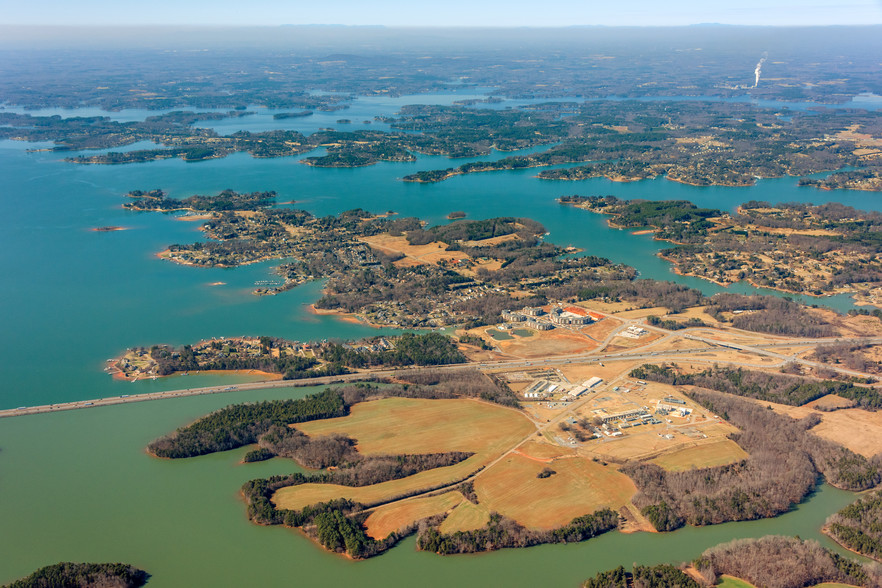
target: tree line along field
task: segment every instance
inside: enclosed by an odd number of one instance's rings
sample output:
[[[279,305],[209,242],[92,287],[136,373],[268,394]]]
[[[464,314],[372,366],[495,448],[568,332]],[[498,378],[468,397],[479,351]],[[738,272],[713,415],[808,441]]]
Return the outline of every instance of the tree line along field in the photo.
[[[517,412],[472,400],[428,400],[401,398],[391,398],[355,405],[351,416],[308,423],[297,428],[311,436],[342,434],[358,440],[357,449],[364,455],[458,451],[475,452],[472,457],[454,466],[420,473],[412,477],[361,488],[336,487],[328,484],[305,484],[279,490],[272,499],[279,508],[300,509],[309,505],[342,497],[366,504],[380,503],[419,490],[452,483],[469,476],[533,430],[532,424]]]
[[[400,376],[399,383],[383,386],[360,384],[281,405],[229,407],[151,445],[153,453],[174,457],[174,445],[191,439],[200,454],[258,442],[262,457],[289,457],[313,471],[250,482],[243,487],[250,517],[257,523],[297,526],[331,550],[346,551],[354,557],[368,557],[386,549],[408,534],[417,532],[420,547],[444,553],[582,539],[616,526],[620,511],[639,528],[673,529],[686,523],[698,525],[775,516],[802,500],[822,475],[834,486],[856,490],[872,487],[882,479],[882,462],[853,452],[814,434],[822,416],[794,420],[765,406],[772,399],[801,405],[835,392],[872,411],[878,407],[874,390],[854,384],[733,368],[685,370],[667,364],[642,366],[631,371],[626,378],[653,380],[647,392],[645,383],[628,394],[628,403],[651,403],[650,395],[680,398],[685,390],[696,419],[679,420],[671,426],[690,429],[680,442],[658,441],[658,449],[612,458],[611,450],[656,437],[649,427],[604,444],[567,447],[542,427],[546,418],[529,418],[499,378],[490,379],[477,372],[423,372]],[[627,407],[616,404],[611,382],[580,399],[586,408],[599,405],[608,415]],[[619,376],[603,368],[610,381]]]

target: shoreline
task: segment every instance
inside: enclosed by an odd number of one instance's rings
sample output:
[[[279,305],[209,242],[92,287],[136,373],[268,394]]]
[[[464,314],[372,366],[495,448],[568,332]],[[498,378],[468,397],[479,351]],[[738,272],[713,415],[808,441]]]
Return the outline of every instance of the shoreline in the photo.
[[[849,552],[877,563],[882,563],[882,559],[878,559],[869,555],[860,552],[846,545],[830,532],[829,525],[825,524],[821,528],[820,532],[842,548]]]
[[[821,298],[843,294],[850,294],[855,301],[855,306],[873,306],[878,308],[882,308],[882,303],[870,303],[858,304],[855,298],[858,290],[845,290],[820,294],[816,294],[805,291],[796,291],[774,286],[760,285],[751,279],[744,280],[753,288],[772,290],[786,294],[801,295],[817,298]],[[722,282],[691,272],[684,272],[680,270],[676,262],[665,256],[662,251],[656,255],[673,265],[671,271],[679,276],[692,277],[705,280],[725,288],[738,283],[740,281],[730,282]]]
[[[240,262],[233,264],[219,264],[209,265],[197,263],[190,261],[181,260],[172,256],[173,252],[169,248],[154,254],[154,257],[181,265],[192,267],[205,268],[217,268],[226,269],[235,268],[268,261],[285,259],[290,256],[275,256],[277,255],[263,257],[252,260]]]
[[[253,369],[217,370],[198,370],[194,372],[182,372],[176,371],[166,375],[140,375],[133,377],[126,375],[123,371],[116,368],[119,371],[110,374],[114,380],[120,381],[133,382],[140,380],[155,379],[164,379],[177,376],[184,377],[182,373],[197,375],[222,376],[231,375],[248,376],[252,375],[261,377],[265,381],[275,381],[283,379],[283,374],[269,372]],[[114,368],[119,360],[113,362]]]
[[[343,322],[354,324],[365,325],[376,329],[385,328],[396,328],[393,326],[374,323],[369,320],[360,314],[331,309],[322,309],[316,308],[314,303],[307,305],[308,313],[319,316],[333,316]]]

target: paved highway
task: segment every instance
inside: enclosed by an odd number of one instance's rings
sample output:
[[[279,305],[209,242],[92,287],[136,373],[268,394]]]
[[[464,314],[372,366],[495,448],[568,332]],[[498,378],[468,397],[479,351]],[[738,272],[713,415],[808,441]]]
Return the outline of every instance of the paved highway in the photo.
[[[663,339],[653,342],[647,350],[599,353],[612,340],[613,334],[606,338],[598,349],[586,353],[527,360],[522,359],[436,366],[427,369],[459,370],[466,369],[502,370],[563,365],[573,363],[594,363],[614,361],[637,361],[661,362],[721,349],[729,349],[778,359],[775,366],[781,366],[789,362],[795,362],[812,367],[821,367],[859,378],[867,378],[873,375],[832,365],[800,359],[792,355],[784,355],[771,350],[777,347],[815,346],[829,343],[874,344],[882,343],[882,337],[865,337],[810,339],[782,339],[772,342],[754,345],[748,345],[721,341],[697,334],[709,332],[707,328],[686,329],[676,332],[650,327],[653,331],[664,333]],[[401,369],[383,369],[335,376],[296,380],[265,381],[233,385],[183,389],[45,405],[0,410],[0,418],[130,403],[189,396],[292,387],[318,386],[362,380],[373,377],[383,378],[428,368],[405,368]],[[680,337],[703,345],[694,348],[675,350],[650,351],[652,346],[673,337]],[[727,361],[716,358],[704,358],[698,356],[689,358],[689,362],[697,362],[733,365],[744,367],[758,366],[746,361]],[[756,333],[745,333],[756,339]]]

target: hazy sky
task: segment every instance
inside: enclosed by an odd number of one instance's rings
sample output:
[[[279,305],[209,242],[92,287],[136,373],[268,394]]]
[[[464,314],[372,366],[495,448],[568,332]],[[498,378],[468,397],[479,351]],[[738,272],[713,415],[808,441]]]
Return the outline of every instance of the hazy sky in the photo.
[[[0,0],[0,25],[173,25],[178,24],[231,25],[324,24],[409,26],[466,26],[683,25],[714,22],[728,24],[775,25],[882,24],[882,0],[622,0],[615,2],[608,0],[443,0],[429,3],[416,0],[155,0],[148,2],[132,2],[128,0]]]

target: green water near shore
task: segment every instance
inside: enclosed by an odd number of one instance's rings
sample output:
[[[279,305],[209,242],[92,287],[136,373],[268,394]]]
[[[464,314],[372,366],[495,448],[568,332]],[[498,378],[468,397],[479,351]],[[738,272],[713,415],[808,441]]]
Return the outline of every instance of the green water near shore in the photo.
[[[835,545],[817,532],[827,516],[852,501],[855,495],[825,486],[795,510],[776,519],[679,530],[671,534],[607,534],[581,544],[543,546],[468,556],[443,557],[416,551],[412,537],[379,558],[357,563],[325,552],[295,532],[278,527],[259,527],[247,521],[237,491],[249,479],[295,471],[297,466],[279,459],[252,464],[238,464],[246,449],[183,460],[158,460],[144,453],[147,442],[209,411],[233,402],[304,395],[309,389],[232,393],[221,397],[192,397],[9,419],[0,422],[0,522],[0,584],[25,575],[39,567],[60,561],[126,561],[151,572],[150,587],[211,586],[407,586],[574,586],[600,570],[636,562],[645,564],[691,560],[708,547],[731,539],[776,533],[818,539],[828,548]]]
[[[171,160],[124,166],[78,166],[62,162],[63,153],[25,151],[50,145],[0,141],[0,299],[5,307],[0,319],[0,409],[250,380],[247,376],[192,376],[124,383],[102,373],[105,360],[132,346],[157,343],[184,344],[208,337],[264,334],[300,340],[362,337],[383,331],[310,313],[306,307],[321,296],[321,282],[308,284],[278,296],[257,298],[250,293],[256,282],[275,279],[272,261],[235,269],[190,268],[160,260],[154,255],[169,245],[202,239],[197,223],[176,221],[171,215],[129,212],[120,207],[128,190],[162,188],[175,197],[224,190],[277,190],[280,199],[321,216],[359,207],[378,212],[389,210],[443,224],[450,211],[463,210],[471,218],[526,215],[545,224],[550,241],[634,266],[645,277],[674,280],[710,294],[724,290],[704,280],[677,276],[655,254],[667,244],[606,226],[606,217],[558,204],[555,199],[564,194],[612,194],[622,198],[679,199],[730,210],[746,200],[837,202],[864,209],[882,210],[882,196],[872,193],[798,188],[796,177],[761,181],[752,188],[692,187],[660,179],[623,184],[600,179],[577,182],[540,181],[533,170],[473,174],[430,185],[397,181],[415,171],[450,167],[465,162],[437,157],[357,169],[318,169],[299,164],[297,158],[254,159],[245,154],[194,164]],[[611,533],[586,543],[444,558],[415,551],[413,539],[369,562],[352,562],[326,553],[292,531],[249,524],[236,492],[245,480],[295,470],[295,465],[276,459],[246,466],[237,463],[245,449],[178,462],[152,459],[143,452],[147,442],[205,413],[234,402],[306,394],[298,389],[183,398],[0,420],[0,584],[57,561],[127,561],[152,573],[151,586],[256,586],[297,585],[434,586],[574,586],[597,571],[623,564],[688,560],[710,546],[732,538],[779,533],[815,538],[832,547],[817,531],[827,516],[852,500],[854,495],[825,486],[793,512],[773,520],[684,529],[668,535]],[[803,299],[847,311],[851,298],[839,296]],[[126,227],[127,231],[95,233],[90,228],[114,225]],[[393,112],[399,103],[378,101],[377,113]],[[753,293],[754,289],[738,283],[728,290]]]

